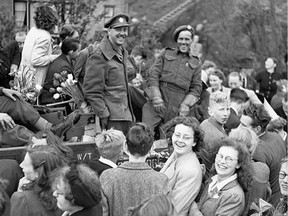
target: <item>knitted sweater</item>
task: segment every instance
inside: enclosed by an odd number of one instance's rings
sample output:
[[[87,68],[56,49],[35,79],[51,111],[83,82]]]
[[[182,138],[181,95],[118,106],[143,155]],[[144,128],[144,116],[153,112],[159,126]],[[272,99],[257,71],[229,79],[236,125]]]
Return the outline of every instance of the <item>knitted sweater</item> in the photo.
[[[103,191],[103,216],[122,216],[127,215],[127,211],[129,207],[133,207],[139,204],[144,200],[153,196],[161,194],[165,194],[169,192],[168,179],[165,174],[159,173],[154,170],[146,163],[141,163],[125,162],[118,167],[113,169],[107,169],[101,174],[100,179],[102,185]]]

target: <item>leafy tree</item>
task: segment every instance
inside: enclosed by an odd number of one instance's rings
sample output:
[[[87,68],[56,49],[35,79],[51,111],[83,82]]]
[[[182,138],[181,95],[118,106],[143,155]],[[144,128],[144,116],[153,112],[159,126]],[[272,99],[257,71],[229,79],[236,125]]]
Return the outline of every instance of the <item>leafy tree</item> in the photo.
[[[0,45],[5,46],[12,38],[15,32],[15,27],[16,27],[14,18],[9,12],[6,7],[1,6],[0,9],[1,13],[0,14],[0,40],[1,44]]]
[[[235,20],[239,27],[242,32],[249,36],[251,43],[251,47],[252,51],[256,54],[260,62],[264,62],[267,57],[270,56],[276,57],[278,60],[282,59],[287,49],[287,44],[286,40],[287,36],[287,23],[282,21],[277,17],[274,0],[270,0],[268,5],[260,4],[258,0],[253,0],[251,5],[245,2],[239,3],[239,7],[241,11]]]
[[[60,22],[59,26],[60,28],[67,23],[71,24],[72,26],[78,30],[80,37],[81,40],[84,41],[84,44],[87,43],[86,39],[87,33],[91,28],[93,23],[100,21],[103,18],[104,14],[96,14],[95,11],[99,2],[104,1],[102,0],[84,0],[86,1],[80,0],[53,0],[53,4],[56,6],[58,13],[60,17]]]
[[[147,54],[147,56],[153,56],[154,52],[154,49],[158,49],[162,47],[162,45],[160,41],[163,33],[161,31],[158,27],[153,25],[154,24],[148,21],[149,20],[142,19],[142,20],[134,22],[132,22],[132,24],[130,28],[129,36],[126,41],[126,48],[130,53],[136,45],[140,46],[144,48]]]

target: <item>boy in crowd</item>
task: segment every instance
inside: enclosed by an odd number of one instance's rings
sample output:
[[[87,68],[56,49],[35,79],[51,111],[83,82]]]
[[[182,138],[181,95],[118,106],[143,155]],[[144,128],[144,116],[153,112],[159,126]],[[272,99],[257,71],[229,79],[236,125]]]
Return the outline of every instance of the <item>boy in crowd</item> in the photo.
[[[150,127],[143,123],[137,123],[135,126],[131,127],[126,137],[126,142],[124,145],[124,151],[129,157],[129,161],[122,164],[118,168],[105,170],[100,177],[100,181],[102,185],[103,193],[103,216],[124,216],[128,208],[138,205],[144,200],[155,195],[166,194],[168,191],[168,179],[165,174],[156,172],[145,162],[153,143],[153,133]]]
[[[224,126],[225,130],[226,130],[227,134],[233,129],[238,127],[240,124],[240,118],[245,107],[246,102],[249,100],[249,99],[245,91],[241,89],[237,88],[233,88],[230,93],[230,114],[228,119]]]
[[[220,91],[217,91],[210,94],[209,102],[209,106],[208,110],[210,117],[202,122],[199,127],[205,132],[204,141],[206,145],[205,149],[200,150],[198,155],[203,163],[205,164],[206,170],[205,177],[208,177],[209,173],[211,167],[214,162],[215,154],[212,153],[213,148],[213,144],[214,144],[216,140],[225,138],[227,135],[224,129],[224,125],[227,121],[229,117],[230,113],[230,107],[229,100],[226,94]]]
[[[95,139],[98,150],[100,154],[100,158],[94,159],[91,160],[88,165],[92,169],[97,172],[99,176],[101,175],[104,170],[111,168],[116,168],[117,166],[116,164],[123,152],[123,144],[125,140],[125,137],[122,131],[117,130],[113,129],[109,129],[108,131],[104,130],[99,134],[97,135]]]

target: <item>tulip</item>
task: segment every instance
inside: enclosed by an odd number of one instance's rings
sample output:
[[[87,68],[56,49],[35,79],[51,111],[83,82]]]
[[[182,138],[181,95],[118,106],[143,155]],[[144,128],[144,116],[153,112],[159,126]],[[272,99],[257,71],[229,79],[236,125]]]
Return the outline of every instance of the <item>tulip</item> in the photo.
[[[57,87],[56,91],[57,89],[57,92],[62,92],[64,90],[60,87]]]
[[[52,88],[52,86],[49,90],[50,93],[52,94],[56,92],[55,88]]]
[[[41,85],[37,84],[36,83],[35,88],[39,93],[41,91],[42,87]]]
[[[60,94],[58,93],[57,93],[53,95],[53,98],[56,100],[60,98]]]

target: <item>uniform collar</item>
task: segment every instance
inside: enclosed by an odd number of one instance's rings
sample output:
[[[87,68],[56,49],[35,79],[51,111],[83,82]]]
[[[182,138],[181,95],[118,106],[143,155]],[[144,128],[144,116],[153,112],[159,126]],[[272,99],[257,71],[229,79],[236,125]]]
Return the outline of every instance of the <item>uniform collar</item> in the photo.
[[[113,47],[112,44],[109,39],[108,36],[106,37],[104,37],[99,45],[99,47],[104,55],[108,60],[110,60],[115,56],[117,56],[117,53]],[[122,46],[123,54],[124,55],[126,55],[126,51],[127,52]]]

